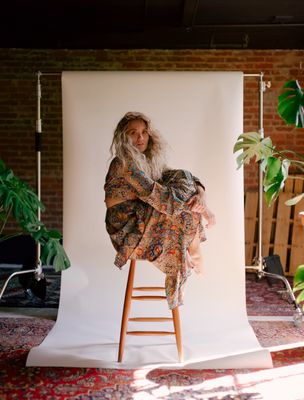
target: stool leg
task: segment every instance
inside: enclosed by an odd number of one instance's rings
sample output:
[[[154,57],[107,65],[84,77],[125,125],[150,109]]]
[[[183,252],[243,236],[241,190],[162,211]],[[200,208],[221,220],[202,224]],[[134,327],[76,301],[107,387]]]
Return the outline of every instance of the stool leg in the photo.
[[[181,362],[183,362],[184,357],[183,354],[182,339],[181,334],[181,329],[180,320],[179,311],[178,307],[174,307],[176,308],[172,309],[172,314],[174,326],[175,334],[176,338],[176,342],[179,360]]]
[[[131,260],[126,289],[124,303],[122,318],[121,325],[120,338],[119,343],[118,362],[121,362],[122,360],[124,349],[126,334],[127,330],[128,320],[130,310],[132,293],[133,289],[134,276],[135,272],[135,260]]]

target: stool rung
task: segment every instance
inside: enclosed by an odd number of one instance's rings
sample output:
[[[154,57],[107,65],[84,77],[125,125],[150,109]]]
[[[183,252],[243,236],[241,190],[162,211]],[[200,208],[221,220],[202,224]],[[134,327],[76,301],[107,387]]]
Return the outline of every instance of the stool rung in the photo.
[[[132,296],[132,300],[143,300],[141,301],[150,300],[166,300],[166,296]]]
[[[129,331],[125,334],[130,335],[140,336],[157,335],[175,335],[175,332],[161,331]]]
[[[165,287],[151,287],[145,286],[147,287],[134,287],[133,290],[142,291],[158,291],[165,290]]]
[[[133,317],[128,319],[129,321],[138,322],[161,322],[172,321],[173,319],[174,318],[166,317]]]

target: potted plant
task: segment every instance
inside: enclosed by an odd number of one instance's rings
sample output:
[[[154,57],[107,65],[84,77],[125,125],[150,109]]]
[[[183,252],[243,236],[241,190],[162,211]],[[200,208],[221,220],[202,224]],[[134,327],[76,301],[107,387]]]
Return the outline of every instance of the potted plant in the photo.
[[[304,156],[291,150],[287,149],[278,151],[269,136],[264,138],[257,132],[242,133],[238,138],[233,150],[235,152],[242,150],[242,153],[238,155],[237,160],[238,167],[248,163],[252,160],[260,163],[264,173],[263,187],[265,195],[266,203],[270,206],[275,201],[282,190],[288,177],[304,179],[304,175],[300,176],[290,175],[290,166],[294,167],[297,171],[304,172]],[[297,80],[290,80],[282,87],[282,92],[278,98],[278,113],[288,125],[292,125],[298,128],[304,128],[304,92]],[[304,265],[300,265],[297,269],[294,279],[294,286],[293,291],[298,293],[297,298],[298,303],[304,302]],[[285,205],[290,206],[295,204],[304,198],[304,193],[302,193],[287,201]]]
[[[57,272],[65,269],[70,266],[70,261],[61,243],[62,235],[56,230],[48,230],[44,224],[38,219],[37,212],[39,208],[43,211],[44,207],[33,190],[29,186],[27,183],[15,176],[12,170],[6,167],[5,163],[0,158],[0,242],[20,235],[27,234],[31,236],[35,241],[40,243],[41,247],[41,263],[44,265],[52,265]],[[6,223],[11,215],[17,223],[19,229],[15,233],[4,235],[3,233]]]

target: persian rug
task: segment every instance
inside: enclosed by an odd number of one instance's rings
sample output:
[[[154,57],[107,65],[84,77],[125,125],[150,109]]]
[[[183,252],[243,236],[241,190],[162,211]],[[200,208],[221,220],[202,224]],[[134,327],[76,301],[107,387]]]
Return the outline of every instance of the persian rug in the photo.
[[[284,283],[279,280],[271,286],[269,286],[266,279],[256,280],[256,274],[252,273],[246,273],[246,296],[247,314],[250,316],[292,316],[295,310],[293,306],[289,301],[288,295],[286,297],[286,289]],[[292,288],[292,276],[287,278]]]
[[[256,400],[260,399],[273,400],[304,400],[304,346],[299,341],[304,339],[304,327],[296,328],[290,321],[273,321],[269,322],[253,321],[251,323],[260,341],[263,346],[274,346],[281,345],[282,349],[271,352],[275,368],[263,370],[259,369],[215,370],[172,370],[156,369],[122,370],[90,368],[57,368],[25,367],[26,356],[30,348],[39,344],[54,325],[54,321],[37,318],[0,318],[1,351],[0,366],[0,400],[18,399],[45,400],[61,400],[65,399],[84,400],[106,399],[111,400],[150,400],[154,399],[165,400],[197,399],[214,400]]]

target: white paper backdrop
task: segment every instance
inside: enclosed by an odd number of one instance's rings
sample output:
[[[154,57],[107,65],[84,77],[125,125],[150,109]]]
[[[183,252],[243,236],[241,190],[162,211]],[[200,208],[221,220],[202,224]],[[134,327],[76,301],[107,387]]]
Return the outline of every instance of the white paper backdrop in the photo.
[[[116,363],[123,301],[129,264],[121,272],[113,264],[115,253],[105,229],[105,211],[103,185],[109,162],[109,149],[116,123],[128,111],[140,111],[148,115],[170,145],[169,162],[170,167],[188,169],[206,184],[208,204],[216,215],[217,225],[207,233],[208,240],[201,245],[204,258],[204,274],[202,278],[192,274],[186,286],[185,305],[180,308],[186,368],[215,368],[268,367],[272,366],[269,352],[261,348],[247,320],[245,298],[243,189],[242,171],[237,171],[232,149],[237,136],[242,132],[243,110],[243,73],[236,72],[64,72],[62,78],[64,145],[64,246],[72,262],[72,268],[63,272],[59,312],[56,324],[42,344],[30,351],[27,362],[28,366],[67,366],[132,368],[162,365],[179,367],[174,337],[127,337],[123,363]],[[136,284],[163,285],[164,275],[148,262],[137,262]],[[132,304],[131,315],[170,315],[166,302]],[[160,325],[139,326],[135,329],[154,329]],[[161,325],[161,330],[170,327]]]

